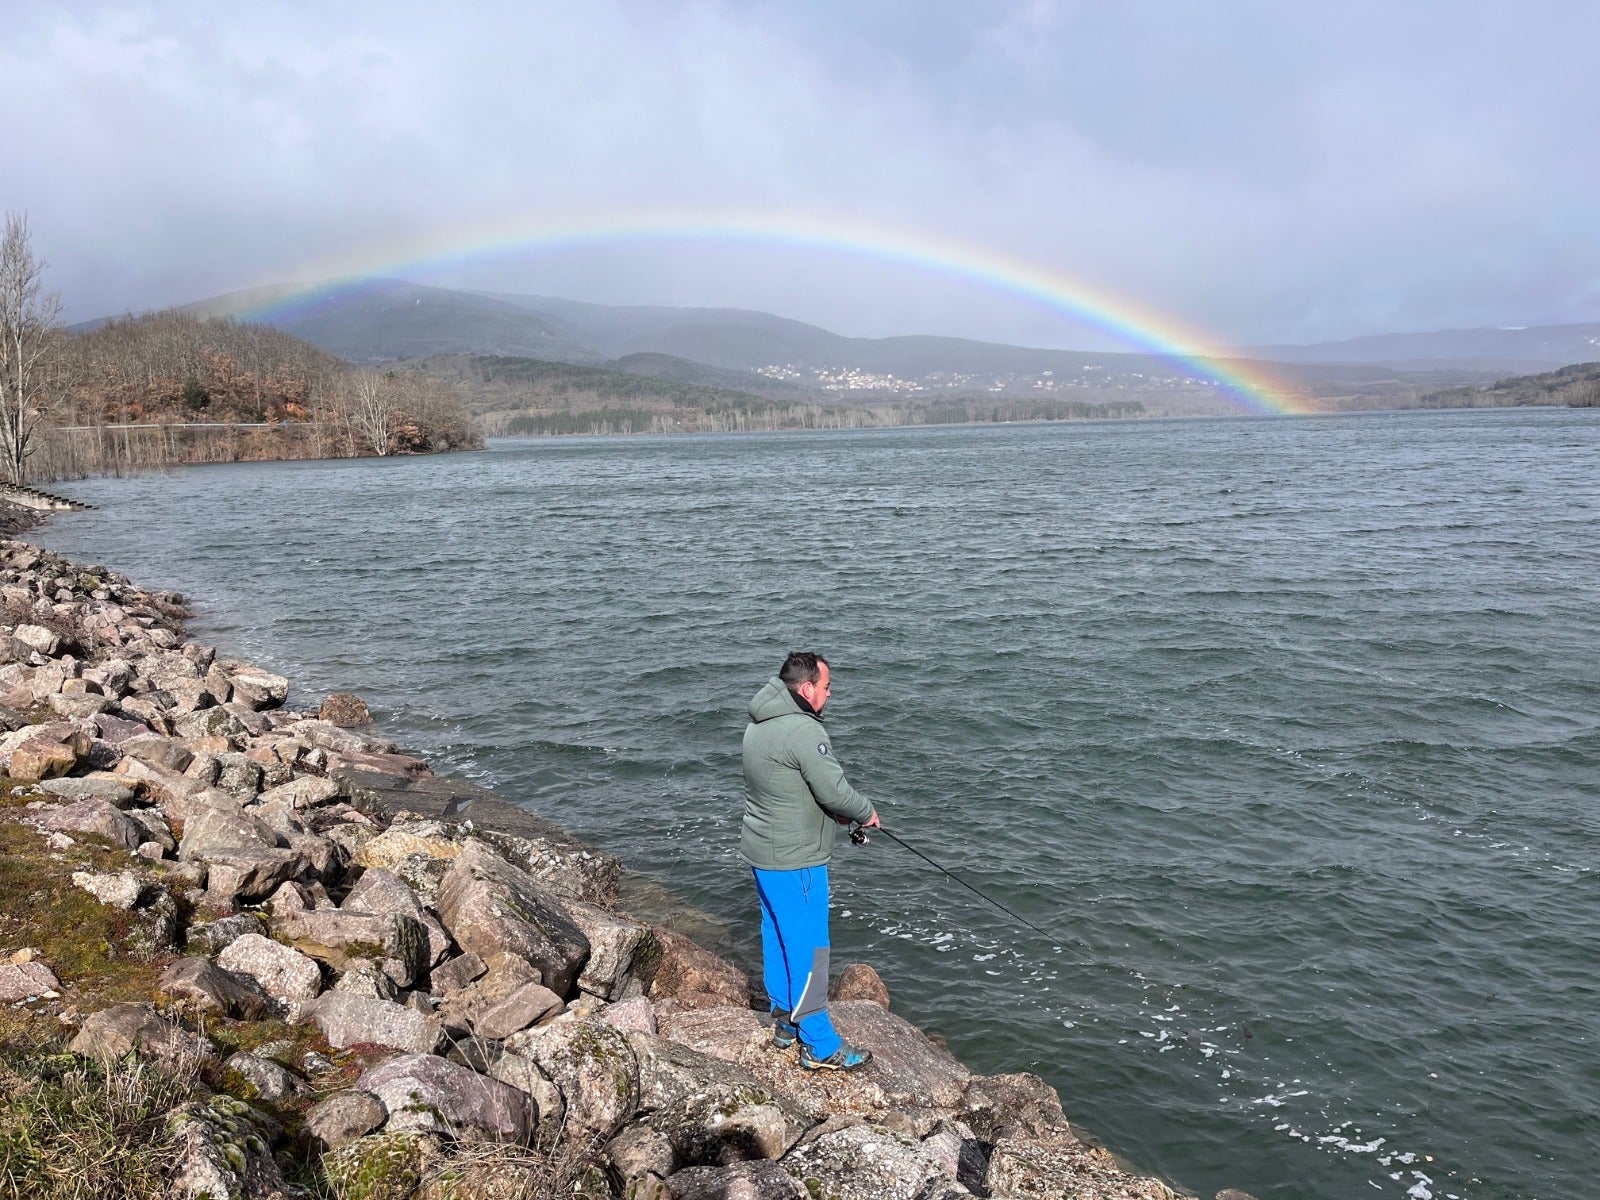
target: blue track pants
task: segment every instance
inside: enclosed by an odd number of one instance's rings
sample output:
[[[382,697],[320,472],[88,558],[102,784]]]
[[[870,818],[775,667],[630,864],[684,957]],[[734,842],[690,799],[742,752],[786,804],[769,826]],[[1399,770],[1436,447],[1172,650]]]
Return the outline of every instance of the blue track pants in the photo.
[[[800,1040],[820,1059],[832,1055],[842,1043],[826,1010],[829,981],[829,883],[827,866],[791,870],[752,869],[761,908],[764,984],[772,1007],[790,1013],[792,1022],[798,1027]]]

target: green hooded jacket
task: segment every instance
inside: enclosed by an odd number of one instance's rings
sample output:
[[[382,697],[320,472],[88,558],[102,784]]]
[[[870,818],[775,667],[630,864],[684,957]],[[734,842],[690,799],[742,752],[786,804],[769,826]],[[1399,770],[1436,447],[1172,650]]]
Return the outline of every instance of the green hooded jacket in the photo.
[[[818,866],[828,862],[839,826],[833,818],[838,815],[859,823],[870,819],[875,807],[849,785],[833,753],[829,735],[820,718],[806,710],[778,677],[773,677],[749,703],[750,722],[742,739],[746,800],[740,848],[742,861],[758,869],[785,870]]]

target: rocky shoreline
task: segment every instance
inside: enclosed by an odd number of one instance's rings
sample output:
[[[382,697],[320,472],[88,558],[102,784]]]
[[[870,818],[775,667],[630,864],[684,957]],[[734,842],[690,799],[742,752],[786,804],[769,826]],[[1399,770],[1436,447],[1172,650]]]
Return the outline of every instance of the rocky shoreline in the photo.
[[[335,694],[313,714],[286,708],[289,680],[187,640],[182,599],[18,541],[0,542],[0,883],[10,891],[0,904],[0,1088],[27,1084],[33,1059],[146,1066],[186,1082],[155,1126],[165,1195],[186,1200],[309,1197],[366,1200],[571,1196],[641,1200],[932,1200],[962,1196],[1166,1199],[1175,1193],[1076,1137],[1052,1088],[1032,1074],[974,1075],[939,1044],[890,1011],[888,990],[868,967],[843,972],[833,1012],[844,1036],[876,1053],[871,1068],[847,1075],[802,1071],[793,1050],[779,1051],[746,974],[676,932],[618,908],[621,862],[476,786],[440,777],[376,733],[359,698]],[[0,1189],[42,1167],[11,1143],[0,1117]]]

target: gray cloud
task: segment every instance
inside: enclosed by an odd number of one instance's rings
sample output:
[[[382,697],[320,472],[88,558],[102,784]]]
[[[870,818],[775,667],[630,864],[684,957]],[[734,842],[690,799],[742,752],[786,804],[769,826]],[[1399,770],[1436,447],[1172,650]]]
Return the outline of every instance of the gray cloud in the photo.
[[[292,278],[345,254],[542,212],[743,208],[831,214],[978,245],[1035,263],[1234,341],[1309,340],[1397,329],[1600,320],[1600,161],[1591,149],[1600,88],[1583,52],[1600,34],[1600,11],[1585,3],[1484,4],[1054,3],[690,3],[597,1],[588,5],[350,3],[313,16],[294,3],[262,3],[226,12],[193,4],[31,6],[0,45],[0,111],[8,112],[0,207],[25,210],[73,318],[191,300],[217,291]],[[1100,344],[1092,331],[993,290],[858,258],[759,247],[633,244],[419,266],[417,277],[610,301],[756,306],[858,333],[928,331],[1060,345]]]

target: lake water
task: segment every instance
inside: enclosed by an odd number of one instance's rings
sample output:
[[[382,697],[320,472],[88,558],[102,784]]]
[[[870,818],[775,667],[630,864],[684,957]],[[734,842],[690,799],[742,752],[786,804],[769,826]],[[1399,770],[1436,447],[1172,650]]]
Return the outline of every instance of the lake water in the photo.
[[[829,728],[853,783],[877,800],[886,825],[1050,933],[1042,939],[880,837],[836,855],[835,963],[872,962],[904,1015],[942,1034],[975,1070],[1035,1070],[1059,1088],[1070,1116],[1129,1160],[1203,1195],[1229,1185],[1269,1198],[1594,1196],[1600,1155],[1600,410],[1509,411],[496,443],[488,452],[439,458],[224,466],[65,487],[101,510],[53,519],[39,541],[192,597],[195,636],[289,674],[307,706],[331,689],[362,693],[389,735],[567,825],[725,922],[729,952],[754,965],[754,895],[736,856],[745,704],[791,647],[822,650],[835,667]]]

